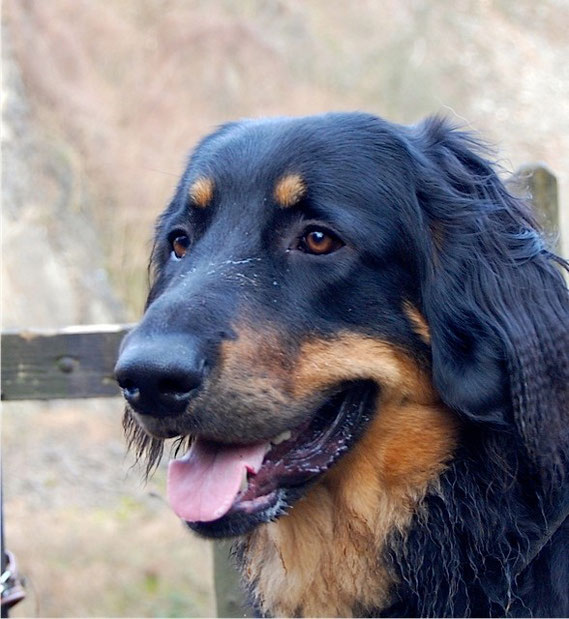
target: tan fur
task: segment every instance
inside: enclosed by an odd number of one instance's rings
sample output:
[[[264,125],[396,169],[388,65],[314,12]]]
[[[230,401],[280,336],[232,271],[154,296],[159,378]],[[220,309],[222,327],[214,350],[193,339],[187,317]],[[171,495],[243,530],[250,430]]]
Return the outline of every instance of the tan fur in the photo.
[[[281,347],[281,342],[277,333],[267,328],[255,330],[247,327],[239,329],[239,337],[235,340],[224,341],[221,347],[219,363],[222,369],[219,375],[221,381],[236,393],[241,393],[242,388],[255,395],[255,401],[262,397],[272,401],[280,406],[284,402],[290,402],[290,389],[292,361]],[[244,399],[251,401],[250,396]]]
[[[295,408],[291,396],[291,357],[283,351],[282,340],[278,334],[266,327],[255,330],[249,327],[239,326],[237,339],[225,339],[220,348],[219,359],[200,392],[192,402],[187,414],[201,416],[199,421],[201,432],[211,440],[245,443],[260,440],[266,440],[300,423],[307,408]]]
[[[306,419],[306,412],[320,405],[329,391],[344,381],[370,379],[381,385],[384,398],[388,395],[421,403],[437,402],[438,398],[427,376],[407,354],[390,344],[378,339],[346,332],[329,339],[312,339],[303,343],[299,349],[292,343],[283,341],[280,334],[266,326],[261,330],[242,325],[235,328],[239,337],[223,342],[218,367],[194,403],[199,409],[212,409],[204,423],[222,423],[218,416],[232,415],[232,441],[263,440],[298,425]],[[248,434],[237,435],[239,427]]]
[[[302,177],[298,174],[288,174],[280,179],[275,185],[274,194],[274,198],[280,207],[287,208],[296,204],[306,193],[306,186]]]
[[[330,340],[309,340],[302,346],[294,373],[295,396],[302,397],[316,390],[320,390],[343,381],[361,379],[372,379],[386,391],[394,394],[401,399],[412,399],[417,402],[429,403],[439,400],[427,376],[408,355],[394,346],[381,340],[357,334],[344,333]]]
[[[422,338],[425,343],[430,344],[430,340],[431,340],[429,327],[425,319],[416,307],[409,302],[404,302],[403,309],[410,321],[415,332]]]
[[[243,370],[249,376],[260,374],[268,378],[274,378],[277,382],[285,378],[290,379],[290,374],[293,362],[285,352],[281,338],[277,330],[263,324],[263,328],[256,328],[243,324],[233,328],[238,335],[236,339],[222,341],[220,355],[220,363],[225,380],[230,375]]]
[[[369,608],[383,608],[389,604],[393,578],[379,561],[386,538],[394,529],[405,531],[430,484],[434,484],[450,458],[457,441],[457,428],[452,416],[440,403],[427,378],[409,357],[389,344],[371,338],[346,334],[332,341],[311,341],[303,346],[295,372],[299,397],[304,397],[307,392],[348,378],[374,378],[382,388],[377,413],[361,440],[291,510],[289,514],[254,531],[245,542],[245,579],[256,583],[254,588],[260,608],[277,616],[350,616],[355,605],[362,604]]]
[[[196,180],[191,186],[189,192],[190,198],[195,205],[201,208],[206,208],[211,202],[213,198],[214,188],[214,183],[212,179],[203,177]]]

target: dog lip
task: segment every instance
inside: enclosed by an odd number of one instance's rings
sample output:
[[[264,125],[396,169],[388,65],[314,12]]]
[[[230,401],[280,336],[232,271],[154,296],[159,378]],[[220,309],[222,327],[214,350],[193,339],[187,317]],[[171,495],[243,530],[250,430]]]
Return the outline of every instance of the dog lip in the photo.
[[[248,500],[240,499],[238,498],[236,502],[228,512],[230,514],[238,512],[241,512],[245,514],[254,514],[266,511],[268,509],[274,506],[278,499],[278,489],[274,489],[268,493]]]
[[[175,438],[180,435],[174,430],[161,429],[157,430],[151,430],[145,427],[145,432],[151,436],[157,439],[163,440]]]

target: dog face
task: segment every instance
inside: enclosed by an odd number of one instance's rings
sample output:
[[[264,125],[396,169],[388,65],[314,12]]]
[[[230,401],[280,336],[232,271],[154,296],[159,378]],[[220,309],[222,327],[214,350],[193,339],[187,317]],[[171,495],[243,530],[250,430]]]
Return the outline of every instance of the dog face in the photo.
[[[193,154],[172,202],[159,219],[152,260],[155,277],[143,319],[124,341],[116,373],[128,403],[126,426],[135,427],[133,440],[159,454],[159,439],[190,436],[194,444],[186,458],[171,466],[171,499],[178,514],[206,535],[238,534],[279,514],[356,442],[380,403],[392,398],[433,403],[440,397],[461,415],[497,425],[508,423],[509,399],[503,332],[479,308],[484,292],[470,240],[483,238],[478,227],[506,214],[494,212],[503,187],[483,161],[464,146],[467,139],[437,121],[407,129],[363,114],[331,114],[318,117],[248,121],[226,125],[203,141]],[[466,220],[462,204],[475,202],[479,211]],[[448,200],[463,218],[460,229]]]
[[[226,126],[205,140],[194,153],[174,198],[159,220],[152,262],[156,275],[143,321],[125,339],[116,372],[129,404],[129,413],[145,431],[157,438],[193,436],[195,458],[252,458],[239,475],[249,474],[248,488],[241,478],[239,494],[234,488],[207,509],[176,510],[202,532],[213,535],[240,532],[277,514],[353,445],[375,411],[377,397],[435,399],[427,376],[429,363],[428,330],[418,310],[420,293],[417,251],[402,222],[415,197],[410,162],[402,136],[386,123],[363,115],[331,115],[313,118],[252,121]],[[234,478],[233,462],[215,473],[200,470],[212,485],[218,483],[216,475]],[[216,517],[230,499],[229,513]]]

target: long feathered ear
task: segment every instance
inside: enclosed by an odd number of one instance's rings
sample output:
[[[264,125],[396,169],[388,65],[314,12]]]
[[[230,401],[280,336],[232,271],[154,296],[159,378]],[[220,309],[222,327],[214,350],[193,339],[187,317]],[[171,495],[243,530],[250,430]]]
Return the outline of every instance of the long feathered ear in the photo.
[[[558,265],[565,263],[546,249],[533,218],[522,202],[510,195],[488,160],[484,147],[471,135],[457,130],[441,119],[433,118],[416,127],[414,135],[418,173],[417,198],[431,233],[424,249],[426,257],[423,279],[423,309],[431,329],[434,382],[445,402],[471,419],[515,428],[535,462],[547,466],[566,466],[569,441],[569,296]]]

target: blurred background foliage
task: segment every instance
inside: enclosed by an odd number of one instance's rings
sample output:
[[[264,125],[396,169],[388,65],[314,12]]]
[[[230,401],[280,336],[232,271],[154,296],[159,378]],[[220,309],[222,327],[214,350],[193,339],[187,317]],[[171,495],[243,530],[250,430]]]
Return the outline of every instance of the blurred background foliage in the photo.
[[[116,291],[134,318],[139,314],[146,287],[145,269],[154,218],[170,198],[187,153],[198,138],[228,119],[265,115],[306,114],[328,110],[359,109],[371,111],[397,122],[411,123],[430,113],[444,113],[482,132],[508,159],[509,168],[529,160],[544,160],[559,172],[569,169],[569,63],[569,3],[565,0],[456,0],[450,4],[442,0],[324,0],[307,2],[293,0],[5,0],[4,9],[10,44],[19,66],[32,115],[54,150],[50,165],[64,158],[80,194],[70,197],[75,208],[85,208],[97,228],[105,262]]]
[[[3,327],[21,327],[132,320],[140,315],[146,291],[146,267],[155,217],[167,204],[192,145],[221,122],[241,117],[308,114],[330,110],[367,110],[397,122],[410,123],[437,112],[481,133],[498,148],[500,161],[509,171],[528,161],[545,160],[559,177],[565,248],[568,240],[569,136],[569,1],[557,0],[353,0],[4,0],[2,7],[3,57]],[[15,550],[37,593],[17,613],[48,616],[184,616],[212,614],[209,547],[185,534],[162,501],[164,469],[144,488],[128,473],[119,429],[120,401],[47,405],[11,404],[4,407],[3,435],[9,545]]]

